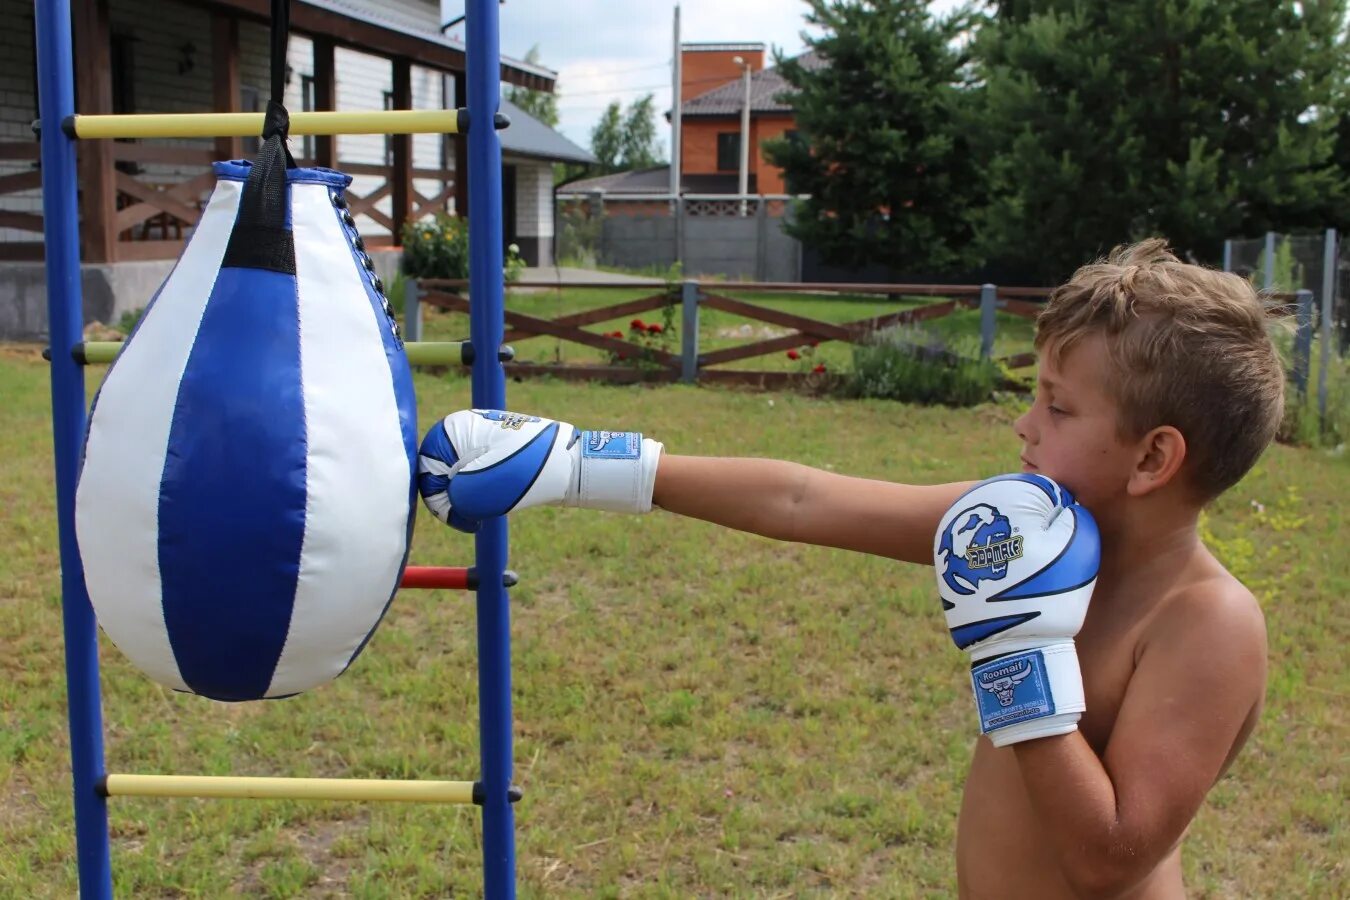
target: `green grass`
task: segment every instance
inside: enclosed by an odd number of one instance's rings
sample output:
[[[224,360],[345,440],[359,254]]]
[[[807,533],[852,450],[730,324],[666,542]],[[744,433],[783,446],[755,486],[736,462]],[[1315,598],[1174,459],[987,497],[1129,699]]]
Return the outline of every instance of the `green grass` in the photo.
[[[765,308],[832,323],[843,323],[941,302],[941,298],[904,297],[888,299],[858,295],[800,295],[736,290],[732,285],[717,288],[715,292]],[[507,292],[506,309],[548,319],[649,296],[657,292],[649,288],[569,288],[557,291],[531,289]],[[699,314],[699,353],[705,353],[793,333],[791,329],[704,307]],[[851,345],[827,340],[801,360],[791,361],[784,351],[725,363],[716,368],[759,371],[805,371],[823,362],[829,371],[840,373],[851,369]],[[517,361],[534,363],[599,364],[608,361],[605,352],[545,335],[512,341]],[[998,313],[994,353],[998,357],[1032,350],[1033,324],[1029,319]],[[424,316],[424,338],[428,340],[458,340],[468,336],[468,316],[427,307]],[[979,334],[979,310],[962,310],[927,324],[942,335]],[[632,315],[586,326],[595,335],[620,330],[627,336]],[[681,312],[677,305],[672,314],[676,330],[664,348],[679,355]],[[646,322],[664,322],[659,310],[639,315]]]
[[[523,578],[512,594],[516,782],[526,790],[517,812],[519,886],[522,897],[947,896],[954,892],[952,849],[960,789],[974,740],[964,657],[951,648],[933,594],[931,570],[820,548],[780,544],[660,513],[640,518],[544,508],[513,518],[511,565]],[[1350,554],[1344,553],[1350,461],[1321,451],[1277,447],[1207,518],[1206,530],[1223,558],[1258,590],[1268,614],[1273,662],[1263,724],[1193,826],[1184,858],[1191,897],[1332,897],[1350,894],[1346,769]],[[163,690],[138,674],[103,640],[103,704],[110,771],[474,779],[478,766],[473,598],[469,594],[403,592],[364,654],[340,680],[290,700],[229,706]],[[116,890],[123,897],[469,897],[480,891],[480,829],[476,808],[324,803],[113,799],[110,808]],[[0,352],[0,504],[0,897],[69,898],[76,893],[46,368],[31,347]],[[956,410],[711,389],[584,386],[543,380],[509,385],[510,406],[587,424],[639,426],[681,453],[770,455],[869,476],[925,482],[990,475],[1016,466],[1009,405]],[[420,514],[412,558],[418,564],[467,564],[473,541]],[[467,379],[417,375],[422,424],[470,402]]]

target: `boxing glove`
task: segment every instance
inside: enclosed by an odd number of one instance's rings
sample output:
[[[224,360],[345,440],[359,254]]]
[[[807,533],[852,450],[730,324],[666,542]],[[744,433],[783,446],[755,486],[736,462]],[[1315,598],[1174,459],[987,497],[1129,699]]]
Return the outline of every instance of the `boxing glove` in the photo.
[[[971,681],[982,730],[997,746],[1074,731],[1085,706],[1081,674],[1073,638],[1082,626],[1100,563],[1100,540],[1095,520],[1067,491],[1050,479],[1036,474],[1013,474],[985,480],[963,495],[942,518],[933,544],[937,584],[953,642],[971,655]]]
[[[569,424],[528,415],[492,410],[462,410],[445,417],[428,431],[419,449],[418,490],[425,504],[439,520],[465,531],[476,531],[482,520],[533,506],[552,504],[633,513],[649,512],[661,444],[634,432],[579,431]]]

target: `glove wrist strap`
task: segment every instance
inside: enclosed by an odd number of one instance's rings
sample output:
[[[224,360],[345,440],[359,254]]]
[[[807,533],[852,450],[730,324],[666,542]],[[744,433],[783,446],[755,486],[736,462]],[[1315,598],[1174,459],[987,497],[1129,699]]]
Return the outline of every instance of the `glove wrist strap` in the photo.
[[[576,455],[575,486],[568,499],[568,505],[626,513],[645,513],[651,510],[656,468],[663,445],[634,432],[583,431],[573,451]]]
[[[976,662],[971,669],[972,687],[983,733],[988,734],[996,746],[1072,731],[1085,707],[1081,673],[1076,651],[1071,639],[1002,654]]]

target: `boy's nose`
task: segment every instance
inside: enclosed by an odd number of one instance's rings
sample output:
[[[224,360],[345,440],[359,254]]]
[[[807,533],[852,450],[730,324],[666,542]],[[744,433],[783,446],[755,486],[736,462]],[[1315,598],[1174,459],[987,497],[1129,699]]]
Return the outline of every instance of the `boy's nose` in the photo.
[[[1014,420],[1013,427],[1016,434],[1024,443],[1033,443],[1030,436],[1029,420],[1032,412],[1028,410]]]

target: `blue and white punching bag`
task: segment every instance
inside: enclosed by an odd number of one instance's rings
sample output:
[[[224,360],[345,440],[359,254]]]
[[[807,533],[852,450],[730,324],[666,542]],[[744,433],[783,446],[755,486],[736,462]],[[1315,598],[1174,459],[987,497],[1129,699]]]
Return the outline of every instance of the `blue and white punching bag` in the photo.
[[[76,497],[76,530],[88,591],[102,629],[136,666],[165,686],[225,701],[276,698],[304,691],[340,675],[368,641],[400,582],[412,533],[417,430],[410,368],[392,314],[342,195],[351,178],[331,169],[287,168],[284,109],[268,110],[270,133],[256,162],[218,162],[216,187],[184,252],[117,357],[94,401]]]

